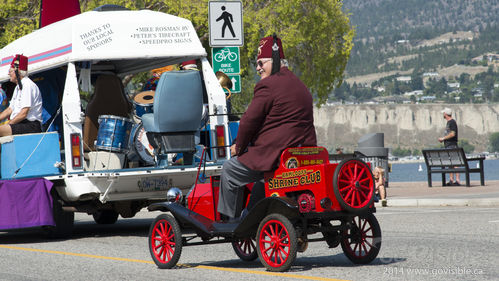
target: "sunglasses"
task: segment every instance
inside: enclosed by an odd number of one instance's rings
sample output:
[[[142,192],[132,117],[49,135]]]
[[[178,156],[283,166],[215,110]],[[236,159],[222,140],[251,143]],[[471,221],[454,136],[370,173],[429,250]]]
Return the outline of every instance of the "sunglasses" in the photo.
[[[273,59],[261,59],[263,60],[258,60],[257,62],[257,66],[260,66],[258,67],[263,68],[263,65],[267,62],[271,61]]]

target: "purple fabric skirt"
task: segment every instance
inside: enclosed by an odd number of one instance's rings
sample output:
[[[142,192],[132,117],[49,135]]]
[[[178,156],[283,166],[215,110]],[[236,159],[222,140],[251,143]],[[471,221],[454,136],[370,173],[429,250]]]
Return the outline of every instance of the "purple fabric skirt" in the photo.
[[[23,228],[48,225],[55,225],[52,213],[52,198],[50,194],[53,184],[49,181],[41,178],[35,179],[9,180],[0,180],[0,229],[8,229]]]

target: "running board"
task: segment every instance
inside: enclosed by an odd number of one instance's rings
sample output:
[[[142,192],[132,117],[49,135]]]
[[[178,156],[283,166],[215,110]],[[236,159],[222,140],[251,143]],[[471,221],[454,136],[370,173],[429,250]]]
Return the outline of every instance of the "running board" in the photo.
[[[179,222],[193,226],[195,229],[200,231],[211,237],[216,236],[230,237],[234,235],[234,231],[239,225],[239,223],[224,223],[216,222],[197,213],[192,211],[181,205],[177,203],[163,202],[159,203],[151,204],[148,208],[149,211],[153,211],[157,210],[164,211],[170,211]]]

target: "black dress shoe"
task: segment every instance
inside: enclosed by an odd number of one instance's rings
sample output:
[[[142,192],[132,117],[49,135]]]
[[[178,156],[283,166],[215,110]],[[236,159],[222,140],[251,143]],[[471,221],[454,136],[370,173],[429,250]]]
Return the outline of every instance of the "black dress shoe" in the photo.
[[[239,217],[231,218],[226,218],[225,222],[230,223],[238,223],[242,221],[248,214],[249,213],[247,209],[246,208],[242,210],[240,215]]]
[[[233,218],[229,218],[224,222],[233,224],[235,223],[239,223],[241,221],[241,217],[237,217]]]
[[[454,182],[450,181],[446,183],[446,186],[454,186]]]
[[[460,186],[461,184],[460,183],[456,181],[456,182],[453,183],[454,186]]]
[[[246,208],[242,210],[240,217],[241,220],[245,218],[248,214],[249,213],[248,208],[247,210]]]

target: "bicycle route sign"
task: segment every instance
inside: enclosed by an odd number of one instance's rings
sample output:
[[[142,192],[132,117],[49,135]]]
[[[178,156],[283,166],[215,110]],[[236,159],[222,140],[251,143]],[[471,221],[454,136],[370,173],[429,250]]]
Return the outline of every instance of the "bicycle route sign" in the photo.
[[[237,93],[241,92],[240,62],[239,51],[239,47],[213,47],[212,50],[212,64],[214,72],[220,71],[225,73],[229,77],[231,81],[233,86],[230,92]],[[225,93],[227,91],[224,89]]]
[[[214,71],[221,71],[227,74],[240,74],[240,68],[239,47],[217,47],[212,49],[212,64]]]

